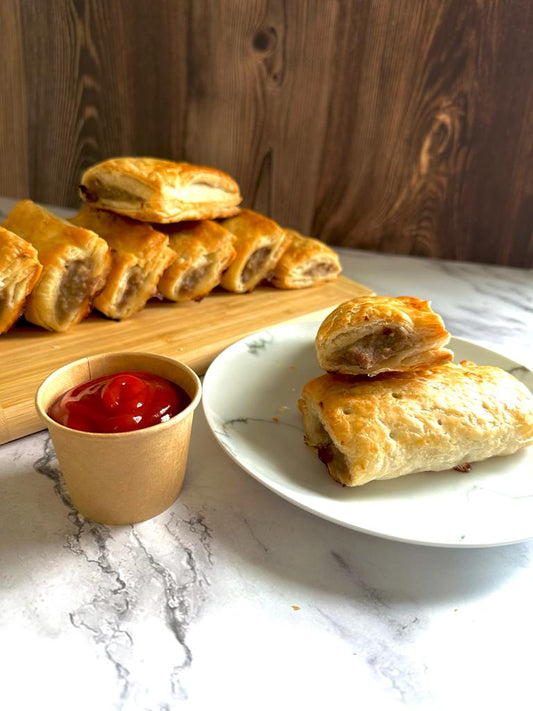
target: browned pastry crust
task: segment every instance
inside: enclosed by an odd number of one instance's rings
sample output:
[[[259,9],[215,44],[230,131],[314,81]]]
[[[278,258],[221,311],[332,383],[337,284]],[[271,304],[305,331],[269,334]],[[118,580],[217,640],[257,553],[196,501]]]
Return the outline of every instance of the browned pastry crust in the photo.
[[[221,286],[226,290],[237,293],[250,292],[262,281],[268,278],[290,241],[286,233],[275,221],[252,210],[243,209],[239,215],[222,221],[222,225],[236,235],[235,247],[236,251],[236,258],[222,277]]]
[[[325,374],[310,381],[304,386],[299,406],[303,418],[306,443],[316,451],[334,479],[344,485],[357,486],[373,480],[394,478],[415,472],[444,470],[498,455],[509,455],[533,442],[533,396],[525,386],[508,373],[498,368],[464,362],[460,365],[449,363],[413,373],[390,373],[372,378]]]
[[[159,282],[158,289],[165,298],[178,302],[201,299],[211,292],[220,282],[223,273],[233,261],[236,255],[234,245],[236,238],[234,234],[216,222],[209,220],[194,221],[162,226],[163,231],[168,235],[170,247],[176,255],[176,259],[165,271]]]
[[[142,309],[148,300],[156,294],[159,280],[164,271],[175,260],[175,253],[170,249],[168,237],[147,224],[105,211],[83,206],[78,213],[71,219],[72,223],[92,230],[101,236],[111,248],[112,265],[105,287],[95,300],[95,307],[109,318],[120,320],[126,319]]]
[[[110,267],[109,249],[105,241],[92,231],[75,226],[29,200],[23,200],[16,204],[4,222],[5,227],[32,244],[44,269],[38,283],[28,297],[24,311],[25,318],[35,324],[54,331],[64,331],[80,321],[89,313],[95,295],[102,289]]]
[[[38,260],[37,250],[28,242],[12,232],[0,226],[0,334],[4,333],[9,330],[22,313],[27,297],[35,286],[42,271],[42,266]]]
[[[289,245],[275,266],[269,281],[275,287],[282,289],[295,289],[306,288],[319,285],[334,279],[341,273],[341,265],[339,257],[336,252],[319,240],[310,237],[304,236],[293,230],[287,228],[286,232],[290,238]]]
[[[434,365],[452,360],[453,354],[443,347],[450,340],[450,335],[444,326],[441,317],[432,310],[429,302],[412,297],[361,296],[343,303],[327,316],[318,330],[315,342],[317,357],[320,367],[329,372],[373,375],[389,371],[404,371],[423,366]]]
[[[144,222],[167,223],[189,220],[211,219],[234,215],[239,212],[238,206],[242,200],[238,184],[227,174],[214,168],[148,157],[117,157],[99,163],[86,170],[82,176],[79,189],[81,197],[92,206],[109,210]]]

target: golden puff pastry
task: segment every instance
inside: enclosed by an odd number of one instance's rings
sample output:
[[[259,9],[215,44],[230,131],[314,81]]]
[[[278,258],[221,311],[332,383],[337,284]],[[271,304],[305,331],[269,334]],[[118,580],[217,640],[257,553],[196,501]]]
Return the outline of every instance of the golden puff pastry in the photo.
[[[440,316],[432,310],[429,302],[412,297],[361,296],[342,303],[324,319],[318,330],[315,341],[317,357],[320,367],[329,372],[373,375],[389,371],[404,371],[423,366],[434,365],[452,360],[454,354],[443,346],[450,341],[450,334],[446,329]]]
[[[234,234],[210,219],[192,222],[183,222],[161,227],[168,236],[170,246],[177,258],[165,271],[159,282],[158,288],[162,296],[170,300],[178,302],[201,299],[211,292],[221,281],[222,275],[235,258],[236,254],[234,243],[236,239]]]
[[[101,236],[111,248],[112,266],[104,288],[95,300],[95,306],[100,312],[113,319],[120,320],[126,319],[141,310],[149,299],[157,293],[157,285],[161,276],[165,270],[175,259],[175,254],[169,247],[169,238],[147,224],[105,211],[83,206],[77,214],[71,219],[72,223],[92,230]]]
[[[12,232],[0,227],[0,334],[7,332],[21,315],[28,296],[36,284],[42,271],[42,266],[39,261],[37,250],[28,242]]]
[[[32,244],[37,251],[43,270],[39,281],[27,299],[24,315],[28,321],[52,331],[65,331],[83,319],[91,310],[94,297],[103,288],[111,263],[108,245],[95,232],[75,226],[29,200],[23,200],[16,204],[5,220],[4,226]]]
[[[238,206],[242,200],[238,184],[227,174],[214,168],[148,157],[117,157],[99,163],[86,170],[82,176],[79,188],[81,197],[92,206],[109,210],[144,222],[169,223],[188,220],[211,219],[233,215],[239,212]]]
[[[285,231],[275,221],[252,210],[243,209],[238,216],[220,221],[222,225],[236,235],[235,247],[236,251],[236,258],[222,277],[221,286],[226,290],[237,293],[250,292],[262,281],[268,278],[289,243],[289,239]]]
[[[306,443],[316,451],[334,479],[343,485],[358,486],[373,480],[390,479],[417,472],[445,470],[498,455],[509,455],[533,442],[533,394],[510,374],[498,368],[464,362],[459,364],[448,363],[414,373],[388,373],[372,378],[325,374],[308,382],[303,389],[299,407],[303,418]]]
[[[297,289],[320,285],[336,278],[341,272],[341,265],[339,257],[336,252],[319,240],[304,236],[293,230],[287,228],[286,233],[290,238],[289,245],[275,266],[269,280],[274,287],[282,289]]]

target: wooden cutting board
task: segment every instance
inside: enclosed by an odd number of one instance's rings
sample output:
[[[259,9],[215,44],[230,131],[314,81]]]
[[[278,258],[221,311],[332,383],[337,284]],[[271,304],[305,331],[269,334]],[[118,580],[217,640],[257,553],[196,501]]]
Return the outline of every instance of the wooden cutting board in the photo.
[[[329,284],[309,289],[285,291],[263,286],[248,294],[239,295],[217,290],[200,302],[176,304],[165,302],[150,302],[140,313],[123,322],[111,321],[95,313],[66,333],[51,333],[37,327],[20,323],[9,332],[0,336],[0,445],[44,428],[33,405],[37,388],[47,375],[60,366],[85,356],[114,351],[145,351],[173,357],[186,363],[201,376],[215,357],[230,344],[252,333],[274,325],[305,319],[321,319],[339,303],[359,295],[373,293],[369,288],[341,276]]]

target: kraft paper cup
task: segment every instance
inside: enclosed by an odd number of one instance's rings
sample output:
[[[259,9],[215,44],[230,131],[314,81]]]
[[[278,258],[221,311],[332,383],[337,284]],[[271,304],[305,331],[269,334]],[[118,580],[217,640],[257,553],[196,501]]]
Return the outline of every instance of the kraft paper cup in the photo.
[[[104,524],[124,525],[146,520],[164,511],[177,499],[184,481],[194,411],[201,400],[201,383],[195,372],[183,363],[160,355],[136,352],[118,352],[86,357],[59,368],[48,376],[38,389],[35,400],[37,411],[49,430],[61,471],[73,505],[85,517]],[[74,430],[58,423],[48,416],[47,411],[57,397],[73,387],[98,377],[127,370],[137,370],[159,375],[183,388],[191,400],[190,404],[181,412],[166,422],[135,431],[120,433],[91,433]]]

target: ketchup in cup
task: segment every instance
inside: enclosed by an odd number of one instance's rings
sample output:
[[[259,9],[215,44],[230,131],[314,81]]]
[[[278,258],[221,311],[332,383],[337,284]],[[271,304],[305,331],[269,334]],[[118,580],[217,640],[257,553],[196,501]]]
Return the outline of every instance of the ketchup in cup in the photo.
[[[72,388],[57,398],[48,411],[48,415],[57,422],[72,429],[96,433],[116,433],[142,429],[169,420],[187,407],[191,400],[182,388],[158,375],[139,371],[125,371],[100,377]]]

